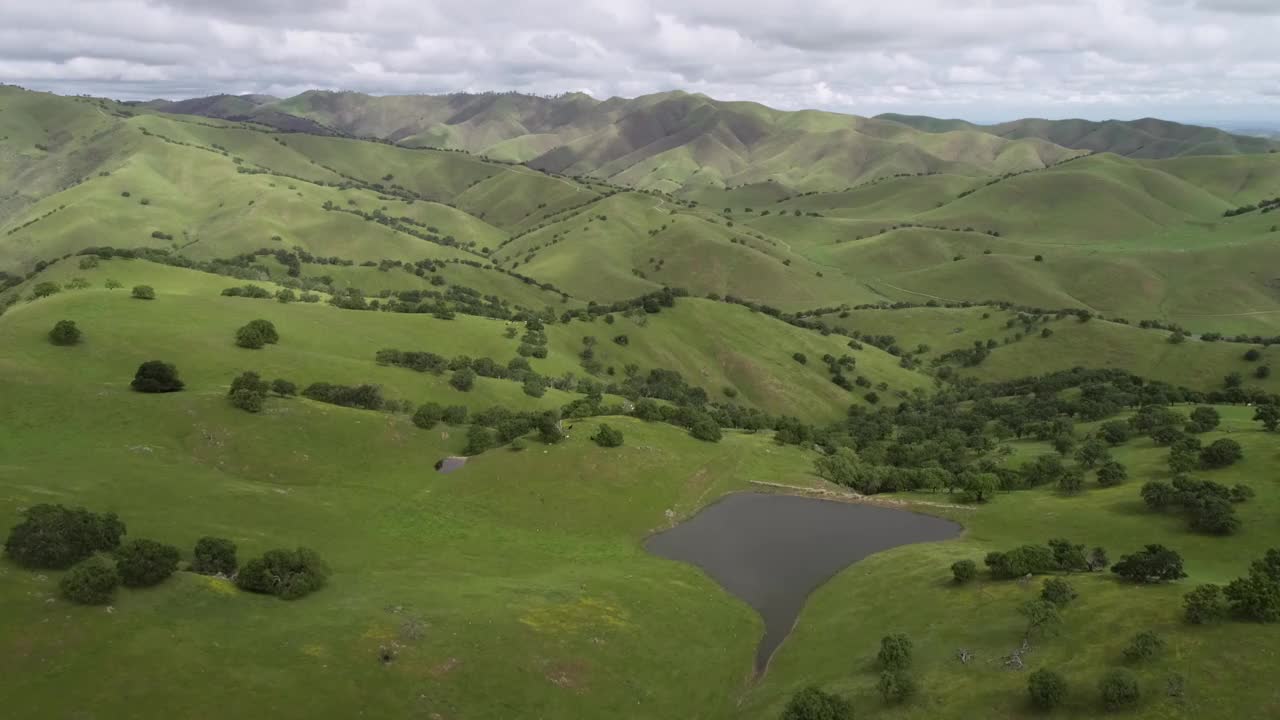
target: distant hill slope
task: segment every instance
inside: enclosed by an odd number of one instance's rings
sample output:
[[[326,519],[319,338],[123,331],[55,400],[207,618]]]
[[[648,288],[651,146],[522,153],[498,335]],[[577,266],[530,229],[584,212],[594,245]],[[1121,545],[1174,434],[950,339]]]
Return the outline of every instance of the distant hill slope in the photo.
[[[1098,122],[1079,119],[1051,120],[1030,118],[985,126],[959,120],[895,114],[880,114],[875,119],[895,122],[924,132],[937,133],[965,131],[983,132],[1009,140],[1040,139],[1063,147],[1094,152],[1109,152],[1136,158],[1159,159],[1195,155],[1220,155],[1265,153],[1280,150],[1280,143],[1264,137],[1233,134],[1214,128],[1189,125],[1151,118],[1130,121],[1110,120]]]
[[[450,263],[450,282],[527,307],[570,306],[626,300],[667,287],[749,301],[788,312],[899,301],[1005,301],[1045,308],[1087,308],[1106,316],[1178,322],[1193,330],[1274,335],[1280,331],[1280,217],[1273,202],[1280,194],[1280,154],[1244,154],[1147,160],[1100,152],[1043,167],[1045,141],[1011,142],[977,131],[925,133],[889,121],[868,121],[820,113],[785,113],[686,95],[651,98],[651,117],[662,118],[669,104],[690,104],[720,134],[728,119],[754,115],[762,136],[737,125],[734,138],[757,138],[741,172],[769,174],[765,180],[728,187],[695,183],[714,172],[685,145],[665,152],[670,162],[609,160],[602,172],[639,185],[688,183],[675,193],[633,188],[584,175],[574,177],[458,151],[403,147],[392,142],[279,131],[266,125],[158,112],[147,104],[130,105],[92,98],[70,98],[3,87],[0,96],[0,287],[54,259],[95,246],[160,249],[198,262],[231,261],[243,253],[278,251],[354,263],[306,269],[336,288],[355,287],[370,293],[432,288],[410,273],[378,271],[428,261]],[[821,133],[857,137],[863,149],[878,148],[880,173],[947,155],[949,171],[894,172],[855,183],[837,181],[854,160],[821,149]],[[493,107],[552,108],[544,98],[474,95]],[[205,106],[236,110],[276,103],[266,98],[223,97]],[[567,162],[590,145],[583,141],[562,152]],[[776,130],[784,125],[805,137],[793,143]],[[626,123],[607,127],[624,141]],[[819,178],[830,190],[804,190]],[[778,144],[776,158],[763,149]]]
[[[1037,138],[1001,139],[977,129],[961,129],[941,137],[892,122],[820,111],[781,112],[755,103],[718,101],[702,95],[676,92],[601,101],[579,93],[549,98],[514,94],[374,96],[351,92],[309,91],[283,101],[259,96],[217,96],[170,103],[148,103],[149,109],[265,124],[285,130],[381,138],[406,146],[457,149],[573,176],[591,176],[636,187],[673,191],[692,186],[724,187],[771,180],[804,189],[831,189],[886,175],[942,172],[978,176],[1040,168],[1079,154]]]

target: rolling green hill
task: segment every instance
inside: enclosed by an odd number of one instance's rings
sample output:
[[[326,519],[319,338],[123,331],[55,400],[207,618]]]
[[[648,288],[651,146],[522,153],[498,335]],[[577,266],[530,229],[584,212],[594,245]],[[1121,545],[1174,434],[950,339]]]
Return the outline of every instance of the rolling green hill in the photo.
[[[1142,698],[1126,715],[1148,720],[1272,716],[1275,625],[1232,617],[1202,627],[1184,620],[1183,595],[1201,583],[1229,584],[1279,542],[1276,434],[1254,420],[1279,403],[1280,273],[1280,156],[1197,130],[1146,122],[1088,130],[1030,126],[1015,140],[976,126],[781,111],[676,92],[630,100],[488,94],[381,98],[325,92],[129,104],[0,88],[0,531],[43,502],[120,514],[128,535],[176,545],[179,570],[154,588],[119,587],[105,606],[81,606],[63,597],[64,569],[23,567],[11,549],[0,560],[0,716],[29,717],[540,718],[777,719],[794,693],[811,684],[850,699],[861,719],[1031,717],[1026,676],[1004,660],[1029,641],[1026,670],[1056,669],[1069,685],[1057,718],[1084,720],[1103,713],[1097,679],[1122,665],[1135,673]],[[950,541],[899,546],[842,568],[809,595],[792,632],[765,668],[753,664],[762,618],[699,568],[646,553],[644,539],[739,491],[799,494],[947,517],[964,528]],[[1000,579],[983,558],[1053,537],[1105,549],[1113,564],[1151,542],[1180,552],[1187,577],[1142,584],[1060,560],[1034,570],[1075,588],[1056,632],[1039,632],[1020,612],[1046,579]],[[323,588],[291,601],[241,590],[231,578],[192,572],[193,545],[205,535],[236,543],[243,585],[249,559],[273,548],[312,547],[333,571]],[[880,695],[879,638],[901,631],[914,641],[913,696],[895,704]],[[182,392],[135,393],[129,380],[150,359],[176,364]],[[762,545],[751,553],[782,558],[780,577],[749,568],[748,583],[785,586],[808,553]],[[298,384],[299,396],[227,392],[246,370]],[[1160,139],[1158,160],[1141,151],[1081,153],[1061,143],[1108,142],[1121,151],[1138,130]],[[1122,649],[1144,629],[1165,640],[1163,653],[1127,662]],[[255,350],[238,329],[257,319],[271,322],[280,338]],[[313,384],[372,385],[351,408]],[[954,583],[952,562],[974,560],[976,579]],[[1177,481],[1157,509],[1141,488]],[[436,462],[466,455],[460,469],[438,473]],[[467,408],[437,422],[432,405]],[[794,528],[834,548],[819,526]]]

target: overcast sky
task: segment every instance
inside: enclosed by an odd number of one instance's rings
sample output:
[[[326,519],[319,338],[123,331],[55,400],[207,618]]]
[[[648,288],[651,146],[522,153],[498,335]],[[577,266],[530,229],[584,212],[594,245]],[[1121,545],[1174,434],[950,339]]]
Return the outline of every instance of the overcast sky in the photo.
[[[34,0],[2,0],[0,4],[0,81],[45,90],[136,99],[253,92],[287,96],[309,88],[346,89],[381,94],[505,90],[550,94],[579,89],[599,98],[683,89],[725,99],[753,100],[784,109],[820,108],[865,115],[897,111],[989,121],[1028,116],[1093,118],[1157,116],[1186,121],[1280,125],[1280,0],[686,0]]]

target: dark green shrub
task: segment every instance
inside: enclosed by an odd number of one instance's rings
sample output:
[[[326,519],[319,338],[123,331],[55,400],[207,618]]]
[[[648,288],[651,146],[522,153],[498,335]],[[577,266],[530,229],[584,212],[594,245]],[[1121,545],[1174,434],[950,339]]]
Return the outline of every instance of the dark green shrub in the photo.
[[[85,560],[74,566],[59,581],[60,594],[66,599],[79,604],[94,605],[108,604],[113,599],[115,591],[120,582],[120,577],[115,568],[108,562],[100,558],[94,557]]]
[[[471,368],[467,367],[458,370],[454,372],[449,381],[450,385],[459,391],[466,392],[470,391],[474,386],[476,374]]]
[[[975,562],[971,560],[961,560],[951,564],[951,570],[953,574],[953,579],[955,583],[960,584],[966,583],[974,579],[977,573],[977,567]]]
[[[877,659],[882,668],[891,670],[908,668],[911,664],[913,645],[911,641],[905,634],[897,633],[882,637]]]
[[[1041,594],[1042,599],[1052,603],[1059,608],[1064,607],[1078,596],[1073,587],[1066,581],[1060,578],[1051,578],[1044,581]]]
[[[467,443],[462,452],[465,455],[470,456],[479,455],[494,446],[494,439],[492,434],[488,428],[478,424],[469,426],[467,437]]]
[[[257,413],[261,412],[265,404],[265,396],[261,394],[248,390],[240,389],[232,392],[229,398],[232,405],[237,408],[252,413]]]
[[[262,557],[252,559],[242,567],[236,577],[237,586],[247,591],[274,595],[287,600],[297,599],[323,587],[329,575],[329,569],[314,550],[299,548],[295,550],[277,549],[266,552]]]
[[[233,576],[238,566],[236,555],[237,551],[235,543],[228,539],[207,536],[199,539],[195,545],[191,570],[200,574]]]
[[[1131,662],[1138,662],[1152,659],[1162,652],[1166,645],[1165,641],[1152,631],[1144,631],[1135,635],[1123,652],[1124,657]]]
[[[788,702],[780,716],[781,720],[853,720],[852,706],[848,701],[834,694],[827,693],[814,686],[809,686],[796,693]]]
[[[1057,672],[1046,669],[1041,669],[1032,673],[1028,679],[1028,692],[1032,703],[1037,709],[1047,711],[1059,706],[1065,699],[1067,692],[1067,686],[1064,678]]]
[[[433,402],[429,402],[422,405],[417,409],[412,418],[412,422],[420,428],[429,430],[435,427],[439,423],[443,416],[444,412],[444,408],[438,404]]]
[[[442,414],[442,419],[446,424],[453,425],[460,425],[466,422],[468,410],[465,406],[453,405],[445,408]]]
[[[172,364],[156,360],[152,360],[140,365],[131,384],[131,388],[136,391],[146,393],[164,393],[180,391],[184,388],[184,383],[179,379],[176,367]]]
[[[590,437],[598,446],[611,448],[623,445],[623,435],[621,431],[617,430],[606,424],[601,424],[596,434]]]
[[[271,384],[271,390],[280,397],[292,397],[297,395],[298,391],[297,387],[293,382],[283,379],[276,378]]]
[[[128,587],[149,587],[161,583],[176,571],[180,555],[176,547],[145,539],[140,539],[125,543],[116,552],[116,569],[123,584]]]
[[[882,671],[877,687],[883,699],[888,703],[895,704],[903,702],[913,696],[917,690],[917,686],[910,672],[900,669]]]
[[[136,299],[151,300],[155,299],[156,295],[154,288],[146,285],[140,285],[133,287],[131,295]]]
[[[1177,552],[1158,544],[1149,544],[1142,551],[1129,555],[1122,556],[1121,560],[1112,566],[1112,572],[1129,581],[1150,584],[1177,580],[1186,577],[1181,556]]]
[[[62,320],[57,323],[49,333],[50,342],[55,345],[64,346],[71,346],[79,343],[82,337],[82,333],[77,327],[75,322],[70,320]]]
[[[707,416],[696,419],[691,426],[690,433],[694,438],[708,442],[719,442],[722,437],[721,429],[711,417]]]
[[[1213,584],[1201,584],[1184,596],[1183,602],[1186,620],[1193,624],[1209,624],[1217,621],[1226,616],[1227,607],[1222,594],[1222,588]]]
[[[5,554],[24,568],[64,569],[100,551],[110,551],[119,546],[121,536],[125,534],[125,526],[114,513],[100,514],[92,513],[82,508],[67,508],[61,505],[40,504],[27,509],[24,514],[24,520],[12,528],[4,546]]]
[[[1140,690],[1137,677],[1131,671],[1121,668],[1109,670],[1099,681],[1099,690],[1103,706],[1109,711],[1116,711],[1130,708],[1136,705],[1140,699]]]

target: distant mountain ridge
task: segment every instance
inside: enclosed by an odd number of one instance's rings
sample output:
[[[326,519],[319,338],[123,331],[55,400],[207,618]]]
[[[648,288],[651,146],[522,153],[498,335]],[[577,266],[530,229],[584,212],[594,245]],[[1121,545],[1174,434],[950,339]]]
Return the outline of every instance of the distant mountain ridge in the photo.
[[[379,138],[407,146],[458,149],[568,175],[592,176],[636,187],[673,191],[689,186],[729,187],[772,180],[797,189],[836,189],[891,175],[941,173],[981,176],[1043,168],[1085,152],[1109,152],[1145,160],[1195,155],[1255,154],[1275,150],[1280,144],[1265,138],[1236,135],[1221,130],[1156,120],[1104,121],[1027,119],[987,126],[957,120],[890,114],[870,118],[815,110],[781,111],[753,102],[730,102],[679,91],[601,101],[579,92],[552,97],[505,93],[382,96],[314,90],[284,99],[263,95],[220,95],[174,102],[153,100],[145,106],[164,112],[255,122],[290,131]]]
[[[591,176],[635,187],[674,191],[690,186],[729,187],[772,180],[797,189],[837,189],[892,175],[946,173],[979,177],[1044,168],[1081,153],[1037,138],[1007,139],[970,129],[939,135],[889,121],[820,111],[781,111],[751,102],[727,102],[679,91],[626,99],[598,100],[579,93],[548,98],[510,93],[403,96],[373,96],[350,92],[309,91],[288,99],[240,96],[219,96],[174,102],[154,101],[145,105],[156,111],[256,122],[293,131],[381,138],[406,146],[458,149],[568,175]]]
[[[1275,151],[1280,145],[1268,138],[1228,133],[1221,129],[1183,124],[1152,118],[1124,121],[1119,120],[1093,121],[1078,119],[1051,120],[1031,118],[984,126],[957,119],[940,119],[924,116],[881,114],[877,118],[902,124],[926,132],[935,133],[965,130],[988,133],[1006,139],[1038,138],[1063,147],[1094,152],[1109,152],[1141,159],[1160,159],[1197,155],[1254,154]]]

